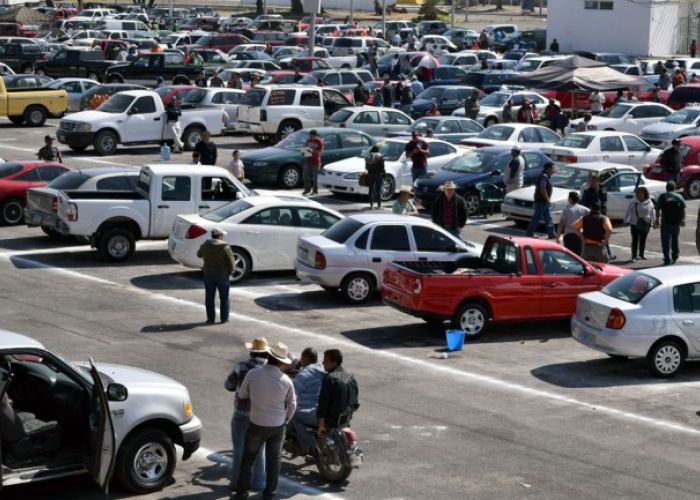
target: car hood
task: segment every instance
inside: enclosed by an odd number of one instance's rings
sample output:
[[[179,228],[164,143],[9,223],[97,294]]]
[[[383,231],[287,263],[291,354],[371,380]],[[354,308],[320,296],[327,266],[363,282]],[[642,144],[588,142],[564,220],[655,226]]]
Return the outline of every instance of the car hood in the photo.
[[[681,131],[685,129],[691,129],[696,128],[691,124],[676,124],[665,122],[660,122],[646,126],[642,130],[642,134],[666,134],[673,133]]]
[[[364,158],[356,156],[328,164],[324,166],[324,170],[328,171],[337,172],[343,172],[348,173],[361,172],[365,170],[365,162]]]
[[[270,147],[257,150],[245,151],[241,156],[241,159],[245,161],[270,161],[268,160],[286,161],[293,157],[297,156],[301,158],[302,154],[301,152],[292,150],[274,147]]]
[[[442,169],[431,175],[421,178],[417,183],[417,187],[420,191],[420,188],[425,187],[430,191],[436,191],[439,186],[443,185],[446,181],[450,180],[456,183],[459,191],[465,187],[484,180],[490,177],[490,172],[485,172],[467,173],[450,171]]]
[[[127,387],[131,391],[153,391],[154,395],[161,394],[167,392],[181,392],[186,396],[187,390],[184,385],[166,376],[153,372],[139,368],[122,365],[102,363],[97,363],[95,366],[101,375]]]
[[[512,198],[517,200],[530,201],[530,202],[534,200],[535,186],[530,186],[518,189],[507,194],[507,198]],[[570,189],[563,188],[554,186],[552,189],[552,194],[550,197],[550,202],[556,204],[562,202],[567,202]]]
[[[93,110],[89,110],[70,114],[64,120],[68,121],[94,124],[115,119],[124,114],[109,113]]]

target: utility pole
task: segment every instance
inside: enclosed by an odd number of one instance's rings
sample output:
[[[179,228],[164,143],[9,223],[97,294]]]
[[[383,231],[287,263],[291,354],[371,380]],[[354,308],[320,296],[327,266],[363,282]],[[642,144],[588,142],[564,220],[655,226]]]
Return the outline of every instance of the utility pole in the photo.
[[[469,4],[470,0],[464,0],[464,5],[465,15],[464,22],[468,22],[469,20],[468,16],[469,14]]]
[[[169,22],[170,28],[173,32],[175,30],[174,9],[174,0],[170,0],[169,3]]]
[[[458,0],[451,0],[451,28],[454,29],[455,27],[455,21],[456,1]]]
[[[350,0],[350,24],[353,25],[354,25],[354,1],[352,0]]]
[[[386,41],[386,0],[382,0],[382,39],[383,37]]]

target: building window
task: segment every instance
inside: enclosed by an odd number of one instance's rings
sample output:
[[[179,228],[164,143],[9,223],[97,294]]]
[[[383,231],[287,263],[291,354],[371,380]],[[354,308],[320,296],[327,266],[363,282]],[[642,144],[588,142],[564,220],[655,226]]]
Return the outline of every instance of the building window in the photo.
[[[599,9],[602,10],[613,10],[613,2],[611,1],[601,1],[599,4]]]
[[[587,9],[598,9],[598,4],[600,3],[596,0],[585,0],[584,4],[584,8]]]
[[[613,10],[614,6],[614,1],[584,0],[584,8],[590,10]]]

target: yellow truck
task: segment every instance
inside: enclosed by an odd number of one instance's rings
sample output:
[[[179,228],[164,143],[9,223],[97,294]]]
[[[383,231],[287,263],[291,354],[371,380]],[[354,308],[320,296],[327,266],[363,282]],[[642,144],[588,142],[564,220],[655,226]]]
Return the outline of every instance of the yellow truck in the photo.
[[[7,89],[4,80],[0,76],[0,116],[7,116],[14,125],[24,125],[36,127],[43,126],[48,116],[61,116],[66,112],[68,105],[67,94],[65,90],[37,89]]]

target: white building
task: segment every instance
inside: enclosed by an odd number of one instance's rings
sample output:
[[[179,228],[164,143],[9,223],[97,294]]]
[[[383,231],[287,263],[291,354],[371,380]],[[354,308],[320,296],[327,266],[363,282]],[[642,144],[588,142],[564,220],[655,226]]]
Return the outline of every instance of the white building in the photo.
[[[642,56],[665,56],[680,53],[687,53],[690,39],[698,38],[698,13],[700,13],[700,4],[681,0],[550,0],[548,7],[547,34],[548,44],[555,38],[558,40],[561,52],[570,52],[578,50],[597,52],[620,52],[631,55]]]
[[[351,0],[322,0],[322,6],[327,9],[338,9],[349,10],[350,8]],[[359,11],[374,12],[374,0],[352,0],[353,7],[355,11]],[[289,8],[290,4],[290,0],[266,0],[266,5],[270,7],[280,7]],[[241,0],[241,5],[256,6],[256,0]],[[387,1],[387,5],[391,5],[395,2],[393,0]]]

